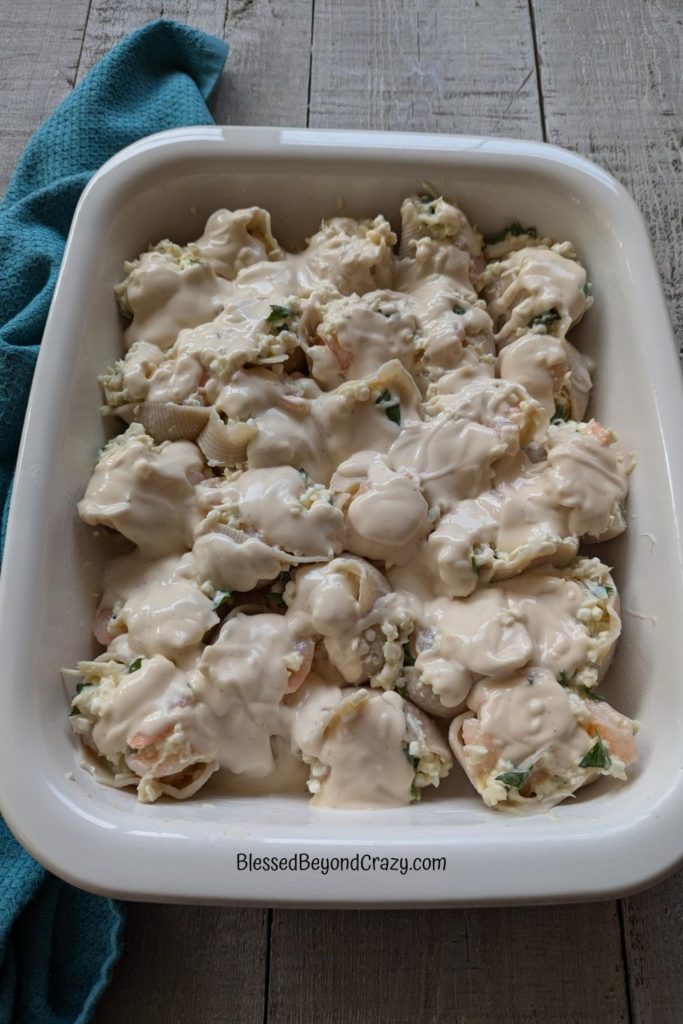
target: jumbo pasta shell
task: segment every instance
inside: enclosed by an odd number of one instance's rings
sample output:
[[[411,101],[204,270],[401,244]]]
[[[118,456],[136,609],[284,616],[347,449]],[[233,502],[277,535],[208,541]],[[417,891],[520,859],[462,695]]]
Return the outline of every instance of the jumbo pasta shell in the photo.
[[[198,438],[197,443],[207,461],[210,466],[227,467],[235,467],[245,462],[248,444],[257,433],[257,429],[253,424],[245,423],[225,423],[212,407],[205,426]]]
[[[148,434],[157,442],[187,440],[194,441],[205,427],[209,418],[209,410],[201,406],[182,405],[168,402],[144,402],[133,406],[133,419],[142,424]],[[123,414],[119,409],[118,414]]]

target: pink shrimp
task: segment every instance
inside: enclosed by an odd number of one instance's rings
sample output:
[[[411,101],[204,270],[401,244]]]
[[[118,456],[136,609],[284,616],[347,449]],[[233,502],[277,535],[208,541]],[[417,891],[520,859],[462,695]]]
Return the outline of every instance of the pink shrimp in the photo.
[[[610,752],[622,761],[627,768],[638,760],[638,752],[635,740],[635,729],[633,721],[619,712],[606,702],[597,702],[591,705],[591,712],[592,720],[587,727],[588,732],[591,736],[598,735],[604,740]]]
[[[127,740],[128,746],[137,751],[152,747],[152,746],[172,732],[173,727],[169,725],[157,732],[152,734],[140,732],[136,733]]]
[[[482,730],[480,722],[477,718],[472,717],[464,719],[461,727],[463,743],[467,746],[477,746],[486,748],[488,755],[481,763],[481,768],[485,771],[489,771],[495,766],[498,756],[491,737]]]
[[[302,662],[299,668],[295,671],[290,673],[287,688],[287,694],[294,693],[302,684],[305,680],[310,672],[315,650],[315,646],[313,640],[301,640],[296,642],[295,647],[296,651],[302,656]]]
[[[592,419],[588,424],[588,433],[597,439],[601,445],[608,446],[613,440],[613,436],[611,432],[600,424],[597,420]]]

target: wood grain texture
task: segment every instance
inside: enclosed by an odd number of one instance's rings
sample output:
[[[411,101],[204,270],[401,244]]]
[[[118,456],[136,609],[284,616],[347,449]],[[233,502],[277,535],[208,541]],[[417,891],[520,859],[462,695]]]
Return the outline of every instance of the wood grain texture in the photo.
[[[217,123],[302,126],[306,124],[313,0],[229,0],[227,5],[224,34],[230,45],[230,54],[221,85],[214,98],[213,110]]]
[[[0,0],[0,194],[2,194],[20,154],[32,133],[71,89],[77,73],[84,27],[88,8],[88,0],[27,0],[19,4],[14,0]]]
[[[211,101],[212,112],[218,123],[245,124],[306,125],[312,8],[312,0],[163,0],[93,0],[84,39],[81,76],[128,32],[158,17],[180,20],[228,40],[230,49],[227,65]]]
[[[532,38],[526,0],[381,0],[367,4],[367,0],[316,0],[309,121],[312,126],[441,131],[540,138],[541,130]]]
[[[79,73],[79,79],[103,56],[129,32],[160,17],[182,21],[211,33],[221,35],[225,18],[226,0],[154,0],[92,0],[83,42],[83,51]]]
[[[266,912],[258,910],[131,904],[129,908],[124,953],[116,969],[113,982],[99,1006],[96,1018],[97,1024],[122,1024],[145,1021],[155,1024],[221,1024],[234,1021],[240,1024],[263,1024],[266,973]]]
[[[683,343],[683,295],[680,284],[683,268],[683,216],[681,107],[683,94],[683,4],[678,0],[632,0],[627,5],[620,0],[575,0],[570,6],[532,0],[535,20],[548,140],[575,150],[597,161],[615,175],[634,195],[649,225],[671,315],[679,340]]]
[[[272,937],[268,1024],[496,1024],[620,1024],[629,1020],[621,962],[615,904],[590,906],[475,911],[389,912],[316,912],[285,911],[274,914]]]
[[[683,1018],[683,872],[678,872],[669,879],[644,893],[624,901],[623,911],[631,1002],[635,1024],[679,1024]]]

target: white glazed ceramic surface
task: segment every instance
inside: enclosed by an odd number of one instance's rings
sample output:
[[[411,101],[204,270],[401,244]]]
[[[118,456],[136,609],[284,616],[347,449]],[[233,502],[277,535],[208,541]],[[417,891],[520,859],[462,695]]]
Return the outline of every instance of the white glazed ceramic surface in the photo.
[[[40,862],[77,886],[125,898],[197,902],[352,905],[454,905],[554,901],[607,897],[645,886],[675,866],[683,856],[683,643],[683,583],[680,522],[683,493],[681,376],[646,229],[632,200],[609,175],[583,159],[551,146],[510,140],[386,133],[212,127],[180,130],[151,137],[123,151],[96,174],[78,205],[37,366],[15,484],[0,597],[0,648],[2,652],[0,806],[11,829]],[[309,808],[304,796],[237,797],[211,785],[186,803],[137,804],[133,794],[101,787],[76,765],[59,670],[92,653],[91,621],[100,582],[104,542],[78,521],[75,509],[105,435],[96,376],[119,354],[121,327],[112,291],[124,261],[164,236],[182,242],[198,235],[208,214],[220,206],[262,205],[272,212],[275,234],[287,248],[302,243],[324,216],[386,214],[396,227],[400,199],[425,181],[456,199],[484,233],[517,218],[559,239],[571,238],[594,283],[595,304],[571,339],[598,362],[591,412],[615,429],[640,458],[632,482],[628,532],[600,553],[614,568],[623,603],[623,637],[604,692],[622,711],[641,720],[641,763],[627,784],[599,782],[547,815],[513,817],[487,810],[456,767],[444,786],[415,806],[396,810],[347,812]],[[236,854],[289,857],[298,852],[319,856],[447,857],[444,871],[330,871],[237,871]]]

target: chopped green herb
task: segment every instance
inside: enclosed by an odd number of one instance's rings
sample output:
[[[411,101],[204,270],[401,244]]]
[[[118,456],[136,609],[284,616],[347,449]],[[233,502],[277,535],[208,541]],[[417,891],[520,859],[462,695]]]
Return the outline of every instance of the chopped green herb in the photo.
[[[532,767],[525,769],[508,771],[496,776],[496,780],[502,782],[507,789],[521,789],[527,780],[532,769]]]
[[[403,646],[404,658],[403,662],[405,666],[410,667],[415,664],[415,659],[410,651],[409,644],[405,643]]]
[[[569,411],[566,407],[556,403],[554,412],[551,418],[551,423],[567,422],[569,418]]]
[[[475,554],[473,553],[470,557],[470,563],[473,574],[478,574],[478,566]]]
[[[557,309],[553,307],[544,313],[531,318],[528,323],[528,327],[543,326],[547,327],[555,321],[559,321],[561,317]]]
[[[426,207],[428,213],[433,214],[435,213],[436,204],[438,200],[435,197],[427,195],[420,195],[419,199],[422,205]]]
[[[578,688],[580,694],[586,699],[595,702],[605,702],[605,698],[600,696],[590,688],[582,683]]]
[[[415,773],[417,773],[419,765],[419,758],[410,754],[408,745],[404,743],[403,750],[405,755]],[[416,801],[420,800],[421,793],[417,786],[414,777],[411,787],[411,798]]]
[[[523,235],[527,235],[532,238],[537,238],[537,230],[534,226],[524,227],[517,221],[513,221],[498,234],[485,239],[487,245],[492,245],[504,241],[508,236],[519,237]]]
[[[271,305],[271,311],[265,321],[271,323],[276,323],[280,321],[285,320],[293,314],[293,311],[290,307],[278,305]]]
[[[271,311],[265,322],[272,324],[277,335],[288,327],[287,321],[293,315],[294,310],[286,306],[276,305],[271,305]]]
[[[375,404],[383,408],[387,416],[391,421],[400,426],[401,419],[400,404],[399,400],[393,396],[389,389],[384,388],[379,394],[375,400]]]
[[[602,739],[599,735],[596,741],[579,763],[579,767],[584,768],[594,768],[607,769],[611,763],[611,759],[607,749],[603,743]]]
[[[273,582],[273,588],[268,592],[268,596],[279,609],[286,609],[287,605],[284,599],[283,593],[287,585],[291,579],[291,572],[287,570],[280,573]]]
[[[231,591],[225,590],[216,590],[212,604],[213,611],[218,611],[225,603],[229,601],[232,595]]]
[[[92,686],[94,684],[82,682],[76,683],[76,695],[80,694],[84,689]],[[79,708],[72,706],[72,707],[69,713],[69,717],[72,717],[81,713]]]
[[[415,772],[418,770],[419,762],[419,758],[415,756],[410,754],[408,745],[404,743],[403,750],[405,755]]]
[[[592,283],[587,281],[581,289],[583,294],[587,297],[591,296],[592,292]]]
[[[143,658],[139,657],[134,660],[128,665],[127,674],[131,674],[139,670],[142,664]]]
[[[561,686],[566,687],[570,686],[570,682],[566,672],[562,671],[557,674],[557,680]]]
[[[457,304],[453,306],[453,310],[456,314],[460,315],[464,315],[466,312],[466,308],[461,305]]]

